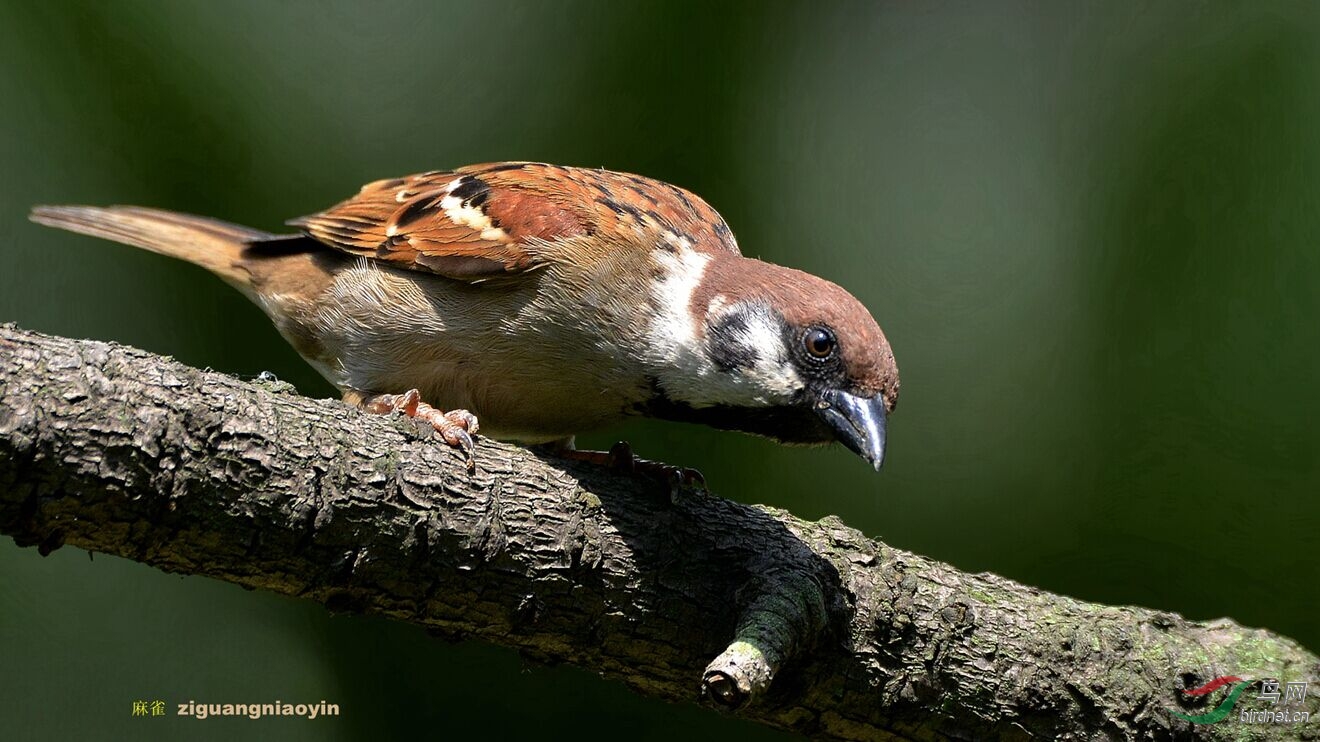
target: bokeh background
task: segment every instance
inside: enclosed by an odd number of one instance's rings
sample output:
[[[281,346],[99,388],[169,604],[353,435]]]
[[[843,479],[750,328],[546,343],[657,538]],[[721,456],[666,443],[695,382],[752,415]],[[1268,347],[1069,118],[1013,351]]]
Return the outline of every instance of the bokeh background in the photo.
[[[1320,647],[1320,497],[1320,6],[1310,3],[387,2],[44,2],[0,4],[0,319],[49,333],[119,341],[246,377],[268,369],[312,396],[332,393],[238,294],[191,265],[27,223],[31,203],[133,203],[203,213],[268,229],[339,200],[367,180],[488,160],[531,159],[634,171],[692,188],[726,215],[746,252],[839,281],[871,308],[892,340],[904,379],[887,466],[879,477],[845,451],[786,449],[755,439],[686,426],[641,422],[587,437],[588,445],[629,437],[644,454],[700,468],[723,496],[780,506],[811,519],[831,514],[895,546],[1088,600],[1159,607],[1200,619],[1228,616]],[[643,699],[576,668],[527,667],[514,652],[479,644],[448,645],[406,625],[326,613],[320,606],[64,548],[46,559],[0,543],[0,738],[15,739],[119,738],[464,739],[472,735],[577,738],[587,725],[644,740],[791,738],[699,709]],[[133,719],[132,700],[220,702],[330,700],[343,708],[339,719]]]

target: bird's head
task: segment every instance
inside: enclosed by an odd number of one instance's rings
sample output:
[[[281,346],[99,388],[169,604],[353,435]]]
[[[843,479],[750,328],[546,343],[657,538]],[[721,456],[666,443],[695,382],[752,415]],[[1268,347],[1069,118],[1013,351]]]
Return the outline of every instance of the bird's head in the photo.
[[[658,308],[651,334],[656,347],[665,349],[666,362],[656,379],[656,394],[648,410],[653,415],[757,434],[790,444],[842,443],[879,470],[884,460],[887,418],[896,403],[900,381],[891,347],[871,314],[855,297],[837,285],[807,273],[743,257],[690,254],[675,258],[656,292]]]

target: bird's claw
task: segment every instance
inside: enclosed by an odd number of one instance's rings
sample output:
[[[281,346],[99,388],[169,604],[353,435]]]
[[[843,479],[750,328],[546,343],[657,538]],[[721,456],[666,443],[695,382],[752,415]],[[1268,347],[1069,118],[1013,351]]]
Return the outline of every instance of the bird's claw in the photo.
[[[705,478],[698,470],[640,458],[636,456],[630,444],[625,441],[619,441],[612,446],[606,456],[606,464],[612,468],[634,474],[639,474],[659,482],[668,488],[671,501],[678,502],[684,493],[702,493],[708,491]]]
[[[465,430],[459,429],[455,429],[445,433],[440,433],[448,445],[456,447],[464,454],[466,467],[470,473],[475,470],[475,460],[474,451],[475,445],[470,434]]]
[[[420,420],[429,424],[449,446],[459,449],[465,456],[467,469],[471,472],[475,470],[474,442],[472,436],[478,432],[479,424],[476,416],[466,410],[453,410],[445,412],[421,401],[419,390],[414,388],[400,395],[386,394],[377,395],[364,401],[362,405],[366,411],[378,414],[401,413],[415,420]]]

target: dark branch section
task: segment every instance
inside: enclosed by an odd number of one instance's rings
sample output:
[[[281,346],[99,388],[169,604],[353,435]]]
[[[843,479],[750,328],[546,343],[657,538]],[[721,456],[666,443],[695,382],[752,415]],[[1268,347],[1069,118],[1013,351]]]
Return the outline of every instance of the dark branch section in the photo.
[[[1148,609],[1094,605],[1042,592],[991,574],[972,575],[871,540],[833,518],[804,523],[781,511],[696,494],[673,502],[660,486],[482,439],[477,473],[468,475],[461,456],[399,419],[365,416],[336,402],[302,398],[278,383],[245,382],[114,344],[49,337],[0,326],[0,531],[44,554],[64,544],[138,560],[168,571],[202,575],[322,602],[336,610],[386,615],[453,636],[482,638],[546,661],[575,663],[659,698],[721,705],[741,717],[825,739],[1294,739],[1320,730],[1320,723],[1193,725],[1170,714],[1209,712],[1221,694],[1192,698],[1179,692],[1221,675],[1316,681],[1320,659],[1286,638],[1221,620],[1202,624]],[[1319,718],[1314,685],[1302,709]]]

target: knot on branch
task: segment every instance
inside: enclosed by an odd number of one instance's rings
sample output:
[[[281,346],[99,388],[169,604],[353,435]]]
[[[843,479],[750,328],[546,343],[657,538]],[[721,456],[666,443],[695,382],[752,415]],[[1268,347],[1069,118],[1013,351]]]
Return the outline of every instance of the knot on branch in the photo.
[[[755,577],[739,590],[738,599],[740,610],[734,639],[723,652],[708,665],[703,675],[702,691],[711,701],[725,708],[738,708],[765,692],[784,663],[795,655],[813,648],[827,627],[827,601],[824,588],[814,575],[794,570]]]

